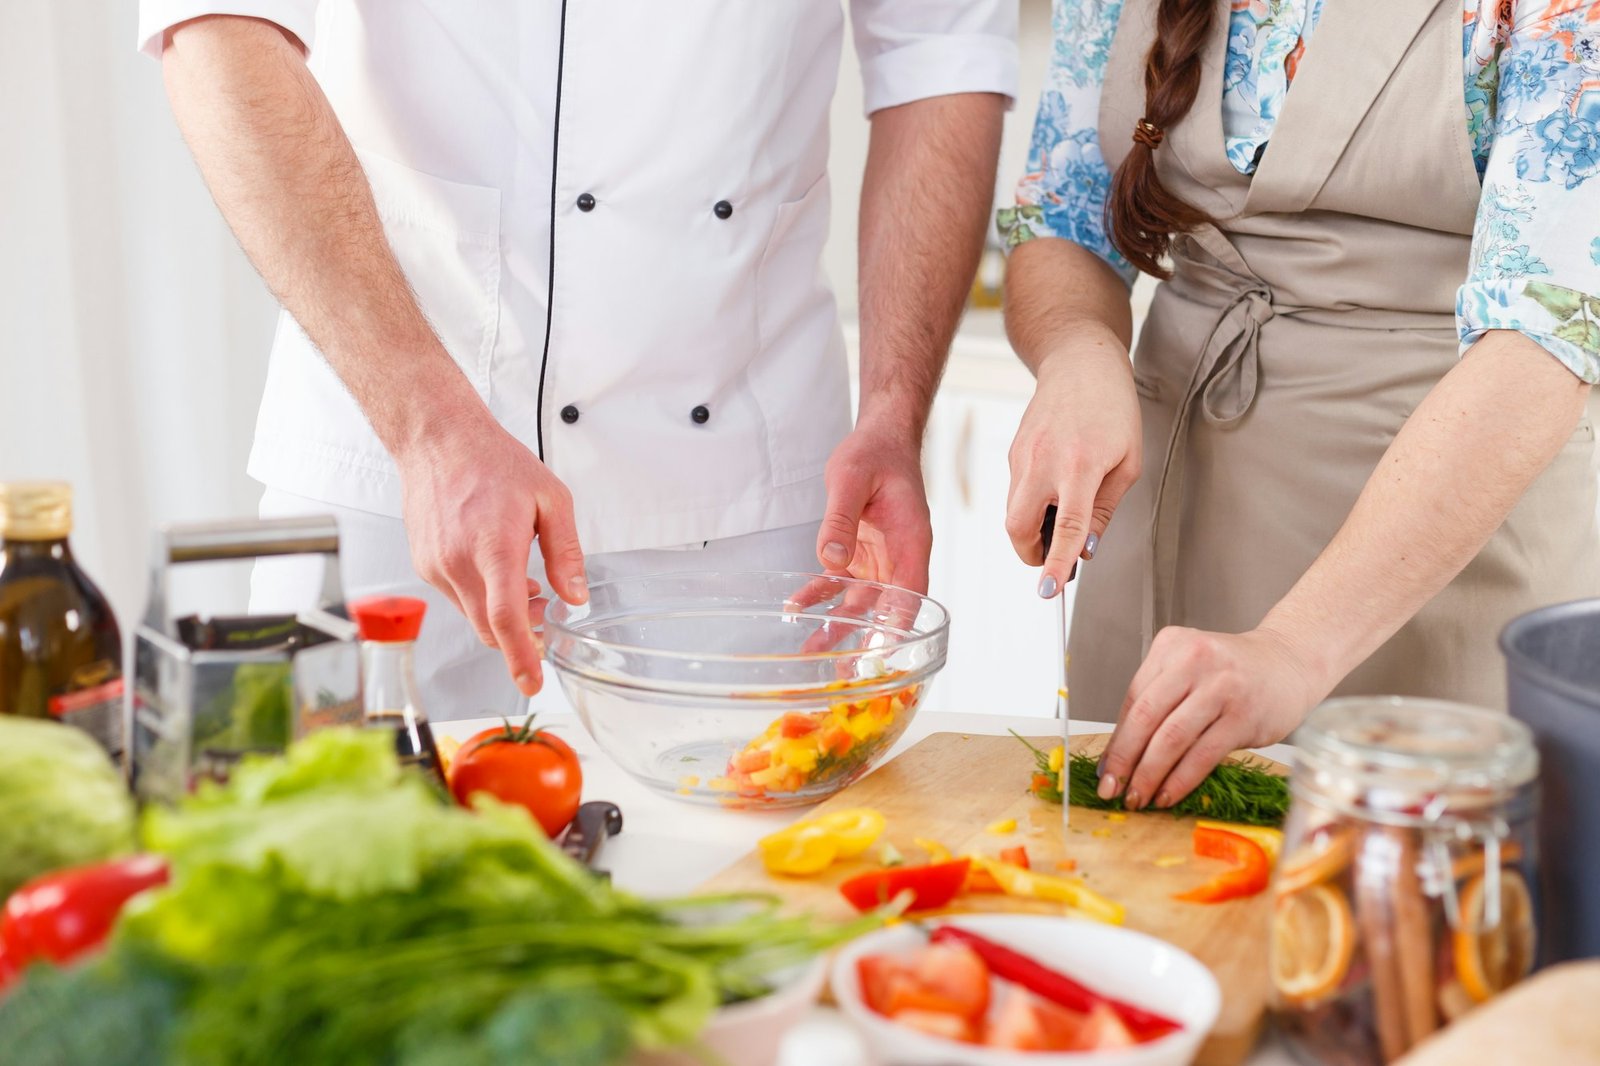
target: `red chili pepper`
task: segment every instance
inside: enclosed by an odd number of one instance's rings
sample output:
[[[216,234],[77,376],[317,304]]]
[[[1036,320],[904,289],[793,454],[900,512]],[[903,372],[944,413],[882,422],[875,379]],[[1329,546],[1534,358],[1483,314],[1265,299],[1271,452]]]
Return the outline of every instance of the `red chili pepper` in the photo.
[[[1159,1014],[1099,993],[1058,971],[1049,968],[1029,957],[963,928],[947,925],[934,929],[931,937],[932,943],[959,943],[970,947],[981,957],[994,976],[1010,981],[1055,1004],[1085,1014],[1100,1004],[1110,1007],[1140,1043],[1151,1041],[1183,1028],[1178,1022]]]
[[[1193,841],[1195,853],[1200,856],[1225,860],[1234,864],[1233,868],[1196,887],[1173,897],[1186,902],[1211,903],[1253,896],[1266,889],[1270,879],[1271,865],[1261,845],[1239,834],[1198,825],[1194,831]]]
[[[1000,861],[1017,866],[1023,869],[1031,869],[1030,860],[1025,846],[1020,845],[1003,849],[1000,853]]]
[[[104,941],[126,901],[146,889],[167,883],[169,875],[166,860],[156,856],[142,855],[106,863],[60,871],[25,884],[9,897],[0,916],[0,945],[8,966],[19,971],[38,958],[61,964],[67,963],[98,947]]]
[[[928,910],[946,906],[959,894],[966,880],[970,862],[967,858],[949,862],[917,866],[891,868],[869,872],[846,881],[840,885],[840,893],[859,911],[866,911],[894,900],[901,893],[908,890],[914,895],[908,911]]]

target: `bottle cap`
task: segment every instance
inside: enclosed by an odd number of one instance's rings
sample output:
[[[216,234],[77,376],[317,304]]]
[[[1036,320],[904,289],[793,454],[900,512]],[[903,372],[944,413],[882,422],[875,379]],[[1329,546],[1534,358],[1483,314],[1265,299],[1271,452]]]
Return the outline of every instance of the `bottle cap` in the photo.
[[[358,626],[360,637],[363,641],[384,642],[414,642],[419,635],[426,608],[425,601],[418,598],[398,596],[376,596],[361,599],[347,604],[351,616]]]
[[[0,537],[17,540],[52,540],[64,538],[72,532],[71,486],[58,482],[15,482],[0,484]]]

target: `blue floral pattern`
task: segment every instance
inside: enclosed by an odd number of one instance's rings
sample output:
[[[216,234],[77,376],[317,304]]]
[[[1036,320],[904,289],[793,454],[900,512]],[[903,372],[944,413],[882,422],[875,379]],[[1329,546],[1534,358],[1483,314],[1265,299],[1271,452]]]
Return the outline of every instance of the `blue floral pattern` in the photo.
[[[1464,119],[1484,189],[1475,228],[1468,276],[1457,298],[1457,319],[1463,350],[1490,329],[1510,329],[1531,337],[1587,382],[1600,383],[1600,167],[1600,0],[1463,0]],[[1018,186],[1016,207],[1002,209],[996,218],[1008,248],[1041,235],[1065,238],[1099,254],[1131,284],[1137,272],[1112,247],[1104,220],[1111,176],[1100,150],[1097,127],[1101,87],[1123,0],[1053,0],[1054,56],[1036,119],[1027,171]],[[1224,76],[1223,121],[1228,159],[1243,173],[1251,173],[1277,121],[1282,103],[1324,7],[1325,0],[1231,0]]]

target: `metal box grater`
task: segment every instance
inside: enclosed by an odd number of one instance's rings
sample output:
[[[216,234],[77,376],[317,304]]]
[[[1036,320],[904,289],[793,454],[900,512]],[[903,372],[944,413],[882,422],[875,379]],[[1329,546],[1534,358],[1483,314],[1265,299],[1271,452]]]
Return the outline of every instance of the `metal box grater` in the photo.
[[[200,778],[225,779],[234,763],[249,753],[282,751],[291,740],[317,728],[361,722],[362,706],[359,648],[356,625],[347,618],[340,581],[338,527],[331,516],[170,526],[155,534],[148,606],[135,634],[126,703],[130,779],[140,802],[171,802],[186,794]],[[171,616],[168,575],[176,565],[314,553],[325,558],[320,602],[297,614],[229,617]]]

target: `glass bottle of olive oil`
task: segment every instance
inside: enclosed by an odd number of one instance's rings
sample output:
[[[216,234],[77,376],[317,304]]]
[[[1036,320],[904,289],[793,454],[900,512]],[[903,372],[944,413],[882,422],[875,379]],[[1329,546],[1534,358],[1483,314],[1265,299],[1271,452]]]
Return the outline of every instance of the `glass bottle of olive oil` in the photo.
[[[71,529],[71,489],[60,483],[0,483],[0,714],[56,719],[89,731],[120,763],[124,748],[122,647],[119,625],[106,599],[74,559],[68,540]]]

